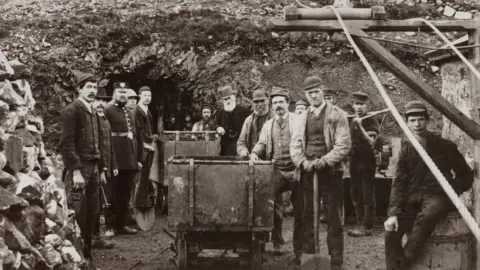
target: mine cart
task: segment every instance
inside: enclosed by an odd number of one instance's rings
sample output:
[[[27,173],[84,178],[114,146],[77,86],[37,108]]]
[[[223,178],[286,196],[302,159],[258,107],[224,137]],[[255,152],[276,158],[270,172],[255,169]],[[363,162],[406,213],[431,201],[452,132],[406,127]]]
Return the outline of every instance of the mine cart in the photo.
[[[195,258],[202,249],[219,249],[224,250],[231,249],[239,254],[241,258],[248,257],[252,269],[258,269],[261,264],[261,256],[264,249],[264,244],[269,241],[269,234],[273,228],[274,184],[272,179],[273,173],[273,161],[262,161],[254,162],[241,157],[173,156],[168,161],[167,170],[169,190],[168,200],[169,204],[168,226],[176,233],[176,256],[175,261],[179,269],[185,269],[190,261]]]
[[[220,149],[220,141],[216,132],[214,131],[195,132],[189,131],[164,131],[160,150],[163,154],[159,159],[156,164],[159,168],[158,173],[159,173],[161,189],[157,198],[157,208],[160,212],[164,212],[168,208],[165,200],[168,193],[167,191],[168,183],[166,173],[166,167],[168,159],[173,156],[215,156],[219,155]]]

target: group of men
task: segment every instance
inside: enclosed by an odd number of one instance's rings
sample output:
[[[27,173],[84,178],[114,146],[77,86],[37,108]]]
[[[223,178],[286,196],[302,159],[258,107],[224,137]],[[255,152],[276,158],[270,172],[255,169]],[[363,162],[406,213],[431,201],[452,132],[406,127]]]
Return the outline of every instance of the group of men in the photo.
[[[335,91],[325,85],[318,76],[311,76],[305,79],[303,87],[307,102],[300,100],[295,105],[295,113],[289,112],[290,96],[286,89],[274,87],[269,96],[264,90],[257,90],[252,94],[253,113],[246,108],[236,104],[235,94],[229,85],[219,89],[223,102],[223,108],[218,112],[214,123],[209,124],[210,130],[216,130],[221,137],[221,155],[248,157],[255,161],[259,159],[274,160],[275,202],[273,240],[275,254],[282,254],[283,237],[282,232],[282,194],[290,190],[294,214],[294,230],[293,234],[294,264],[301,265],[302,254],[315,254],[315,240],[313,206],[313,179],[318,179],[323,203],[324,217],[327,224],[327,238],[328,252],[331,257],[331,269],[342,269],[344,248],[343,228],[341,218],[343,202],[343,163],[348,161],[351,178],[351,195],[355,210],[357,226],[346,233],[353,237],[368,236],[372,234],[375,215],[375,192],[374,183],[376,168],[375,151],[380,130],[378,121],[367,115],[368,95],[362,92],[354,92],[351,96],[351,105],[355,114],[349,117],[344,111],[335,105]],[[385,249],[387,269],[406,269],[415,261],[436,223],[446,216],[454,208],[433,175],[410,143],[405,142],[400,153],[399,162],[392,188],[387,221],[384,225],[386,230]],[[473,173],[455,144],[428,131],[427,126],[429,118],[427,107],[419,101],[412,101],[406,104],[404,113],[407,124],[459,195],[472,187]],[[402,236],[410,231],[406,245],[402,246]],[[203,114],[212,115],[211,108],[203,107]],[[205,118],[195,126],[206,126]]]
[[[98,79],[94,75],[81,72],[75,72],[76,86],[79,94],[78,99],[66,107],[62,114],[62,134],[59,148],[65,166],[64,179],[69,207],[75,211],[76,220],[80,228],[84,247],[83,254],[87,259],[91,259],[91,248],[113,248],[115,244],[100,238],[100,200],[111,206],[105,209],[105,221],[107,229],[104,237],[112,237],[118,234],[136,234],[137,230],[127,226],[128,218],[130,214],[129,207],[130,197],[136,183],[134,203],[135,210],[141,211],[151,206],[148,197],[149,172],[152,162],[154,149],[153,145],[152,124],[152,117],[148,109],[148,105],[151,101],[151,90],[146,85],[140,88],[137,95],[134,90],[130,88],[126,82],[115,82],[113,98],[107,95],[106,90],[98,87]]]

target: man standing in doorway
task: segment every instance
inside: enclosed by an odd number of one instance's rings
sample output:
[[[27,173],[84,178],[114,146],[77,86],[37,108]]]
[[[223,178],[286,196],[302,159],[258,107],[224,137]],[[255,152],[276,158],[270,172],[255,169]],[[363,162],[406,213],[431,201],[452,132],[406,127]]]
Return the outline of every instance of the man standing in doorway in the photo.
[[[194,124],[192,131],[194,132],[213,131],[214,125],[212,122],[212,118],[213,110],[212,106],[211,106],[207,104],[202,104],[201,109],[202,119]]]
[[[386,230],[385,239],[385,253],[387,270],[398,270],[409,269],[421,253],[426,242],[438,222],[447,216],[454,208],[446,194],[417,151],[410,142],[404,142],[399,155],[395,178],[392,185],[388,213],[388,218],[384,225]],[[405,116],[407,125],[417,139],[456,193],[459,195],[471,188],[473,181],[473,172],[454,143],[430,132],[427,128],[429,116],[426,106],[422,102],[412,101],[405,106]],[[402,237],[406,232],[410,232],[406,244],[402,248]]]
[[[308,107],[308,103],[303,100],[300,100],[296,102],[295,107],[295,114],[299,115],[303,113]]]
[[[274,116],[274,113],[270,109],[268,96],[266,92],[262,90],[255,90],[252,97],[253,105],[253,113],[246,118],[241,131],[239,138],[237,142],[237,154],[244,157],[248,156],[258,140],[261,130],[263,126],[266,121]],[[273,91],[277,91],[274,87]],[[260,158],[264,158],[262,155]]]
[[[293,130],[294,130],[290,146],[291,157],[296,167],[295,177],[299,182],[294,191],[295,220],[294,225],[294,241],[295,262],[298,266],[301,262],[302,253],[315,254],[315,238],[313,205],[314,201],[313,186],[314,173],[318,176],[320,187],[325,190],[325,194],[329,201],[327,215],[327,240],[329,253],[331,257],[331,269],[337,270],[342,269],[344,248],[340,206],[343,199],[343,190],[341,182],[335,181],[337,173],[341,170],[341,162],[347,155],[351,146],[351,141],[347,118],[345,112],[339,108],[324,101],[323,91],[326,87],[322,83],[320,78],[316,76],[310,76],[304,82],[304,88],[310,107],[301,115],[297,118]]]
[[[221,137],[220,145],[221,147],[220,156],[237,156],[237,142],[244,122],[249,114],[249,110],[242,106],[236,104],[236,98],[231,86],[227,85],[219,89],[223,102],[223,108],[218,113],[216,119],[216,130]]]
[[[347,234],[354,237],[367,236],[371,236],[375,215],[375,190],[374,183],[376,167],[376,162],[373,145],[379,132],[379,124],[373,117],[362,120],[361,118],[367,115],[367,108],[368,94],[361,92],[354,92],[352,95],[352,105],[355,113],[355,117],[352,121],[350,128],[352,143],[352,147],[350,157],[351,195],[355,210],[357,225],[355,229],[347,231]]]
[[[138,129],[141,133],[143,142],[142,165],[140,179],[135,194],[135,208],[141,211],[152,207],[149,201],[149,196],[148,192],[150,171],[153,160],[154,151],[152,126],[152,116],[148,108],[151,101],[151,89],[147,86],[142,86],[139,90],[139,95],[140,99],[135,112],[136,122]]]
[[[114,180],[115,206],[115,221],[114,232],[109,232],[109,235],[122,234],[134,234],[138,232],[134,229],[126,226],[126,219],[129,212],[128,208],[130,197],[134,182],[138,172],[142,167],[143,142],[141,132],[138,128],[133,112],[126,108],[128,83],[122,82],[118,82],[114,84],[115,104],[108,107],[105,111],[105,115],[111,126],[112,142],[119,172]]]
[[[267,160],[275,160],[274,182],[275,188],[275,200],[274,223],[274,229],[272,235],[272,239],[274,246],[275,255],[282,255],[281,246],[285,243],[282,232],[283,215],[282,210],[283,202],[282,193],[293,190],[295,185],[294,174],[295,166],[290,156],[290,142],[293,131],[294,114],[288,111],[289,103],[289,95],[287,90],[275,86],[270,97],[273,110],[275,114],[273,118],[267,121],[262,127],[259,139],[252,150],[250,158],[255,161],[262,157]],[[293,237],[299,237],[298,233]]]
[[[61,121],[62,125],[61,152],[66,169],[65,180],[65,188],[67,196],[68,206],[76,212],[75,216],[79,226],[84,244],[83,254],[88,259],[92,259],[91,253],[94,224],[99,212],[99,189],[101,182],[106,183],[104,170],[107,169],[103,155],[101,132],[99,130],[99,123],[98,116],[92,107],[92,103],[95,99],[97,94],[97,80],[93,74],[88,74],[76,71],[74,74],[76,77],[76,84],[79,94],[78,99],[66,107],[63,112]]]

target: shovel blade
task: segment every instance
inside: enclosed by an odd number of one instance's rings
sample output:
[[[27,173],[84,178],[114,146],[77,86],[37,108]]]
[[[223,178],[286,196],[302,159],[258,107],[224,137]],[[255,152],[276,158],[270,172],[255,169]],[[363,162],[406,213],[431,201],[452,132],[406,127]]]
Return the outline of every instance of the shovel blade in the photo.
[[[302,257],[300,270],[315,270],[319,269],[324,270],[330,270],[330,260],[317,254],[303,254]]]

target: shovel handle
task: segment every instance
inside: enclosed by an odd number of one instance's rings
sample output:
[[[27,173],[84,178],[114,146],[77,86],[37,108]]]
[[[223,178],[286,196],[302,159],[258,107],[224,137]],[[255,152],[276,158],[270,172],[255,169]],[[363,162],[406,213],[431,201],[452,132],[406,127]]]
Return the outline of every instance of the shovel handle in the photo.
[[[104,190],[103,186],[100,187],[105,203],[105,204],[107,207],[111,204],[109,204]]]
[[[314,227],[315,253],[318,254],[320,249],[319,246],[319,188],[318,175],[316,171],[314,169],[313,174],[313,200],[314,220]]]

